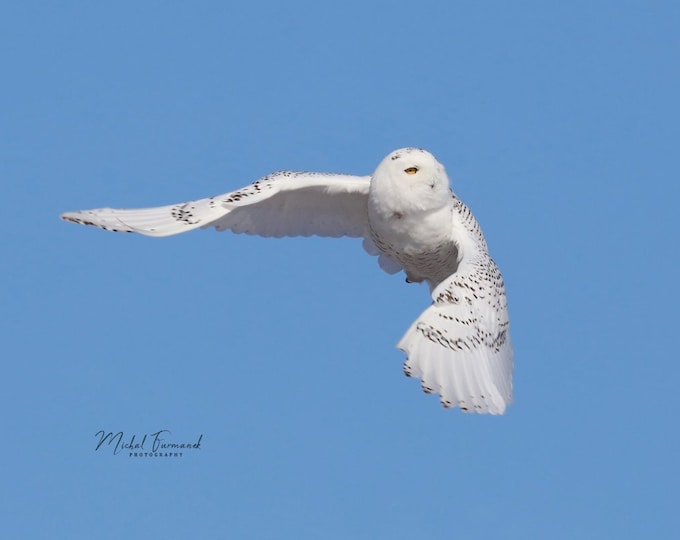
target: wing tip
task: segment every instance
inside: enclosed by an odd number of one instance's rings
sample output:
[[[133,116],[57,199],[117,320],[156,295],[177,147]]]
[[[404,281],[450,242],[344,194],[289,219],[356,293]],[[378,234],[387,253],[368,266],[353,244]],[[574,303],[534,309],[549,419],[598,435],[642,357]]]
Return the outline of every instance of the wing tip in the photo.
[[[500,390],[494,386],[491,392],[480,393],[476,395],[470,395],[463,399],[456,399],[456,396],[449,396],[447,391],[439,384],[427,380],[419,367],[414,365],[415,359],[410,355],[408,345],[400,342],[399,349],[406,353],[407,357],[403,365],[403,372],[408,378],[420,379],[422,391],[426,394],[438,394],[441,406],[446,409],[452,409],[457,408],[467,414],[471,413],[486,414],[494,416],[500,416],[505,414],[507,407],[513,400],[512,395],[503,396]]]
[[[59,216],[62,221],[73,223],[86,226],[93,226],[107,231],[129,233],[135,232],[131,227],[126,226],[121,222],[122,227],[117,227],[103,224],[103,223],[88,219],[83,216],[91,215],[95,216],[92,212],[84,211],[79,211],[75,212],[67,212],[63,213]]]

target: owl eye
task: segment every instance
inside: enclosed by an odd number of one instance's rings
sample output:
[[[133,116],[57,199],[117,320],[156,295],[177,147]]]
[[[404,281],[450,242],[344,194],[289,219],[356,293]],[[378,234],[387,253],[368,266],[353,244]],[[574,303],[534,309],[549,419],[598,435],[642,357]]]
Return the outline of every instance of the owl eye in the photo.
[[[410,167],[406,169],[403,171],[410,175],[416,174],[418,170],[418,168],[416,167]]]

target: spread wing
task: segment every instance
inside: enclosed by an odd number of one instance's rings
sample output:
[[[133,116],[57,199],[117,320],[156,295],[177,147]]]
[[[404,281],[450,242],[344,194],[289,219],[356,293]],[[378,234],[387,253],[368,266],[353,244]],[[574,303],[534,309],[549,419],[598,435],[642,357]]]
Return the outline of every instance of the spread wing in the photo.
[[[369,238],[368,228],[367,201],[370,177],[319,173],[282,171],[266,176],[239,190],[214,197],[161,207],[138,209],[117,209],[105,208],[65,213],[60,217],[67,221],[118,232],[134,232],[149,236],[160,237],[173,235],[199,228],[215,227],[219,231],[230,230],[234,232],[273,237],[318,235],[332,237],[348,236]]]
[[[463,411],[496,414],[503,414],[512,397],[513,354],[510,339],[506,296],[501,275],[493,260],[485,254],[480,260],[472,264],[461,265],[460,269],[432,291],[433,303],[412,325],[397,346],[407,354],[404,370],[406,375],[421,378],[424,392],[440,394],[440,401],[446,407],[460,407]]]

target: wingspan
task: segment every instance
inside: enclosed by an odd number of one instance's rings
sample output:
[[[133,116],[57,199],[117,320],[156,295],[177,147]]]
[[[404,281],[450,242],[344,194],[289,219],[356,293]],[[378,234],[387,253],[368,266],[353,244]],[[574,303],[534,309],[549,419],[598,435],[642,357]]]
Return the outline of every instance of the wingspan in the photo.
[[[281,171],[264,177],[250,185],[236,191],[209,198],[161,207],[137,209],[119,209],[105,208],[65,213],[60,217],[67,221],[118,232],[134,232],[148,236],[161,237],[182,233],[198,228],[215,227],[218,231],[230,230],[234,232],[274,237],[297,236],[368,237],[367,199],[370,177],[306,172]]]
[[[433,303],[412,325],[397,346],[408,355],[403,369],[408,376],[420,378],[424,392],[440,394],[440,401],[446,407],[460,407],[463,411],[496,414],[503,414],[512,397],[513,354],[510,339],[506,297],[501,276],[493,261],[487,257],[486,264],[466,268],[441,283],[432,293]]]

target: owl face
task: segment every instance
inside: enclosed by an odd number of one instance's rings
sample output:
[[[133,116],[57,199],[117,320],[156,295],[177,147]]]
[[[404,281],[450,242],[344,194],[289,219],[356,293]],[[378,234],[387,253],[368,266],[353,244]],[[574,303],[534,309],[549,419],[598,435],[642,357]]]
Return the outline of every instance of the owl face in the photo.
[[[373,180],[374,184],[381,184],[396,192],[400,192],[405,197],[423,198],[428,200],[433,198],[442,200],[450,195],[449,180],[444,168],[429,151],[416,148],[402,148],[391,153],[382,161],[374,173]]]

